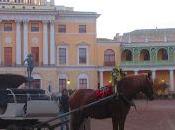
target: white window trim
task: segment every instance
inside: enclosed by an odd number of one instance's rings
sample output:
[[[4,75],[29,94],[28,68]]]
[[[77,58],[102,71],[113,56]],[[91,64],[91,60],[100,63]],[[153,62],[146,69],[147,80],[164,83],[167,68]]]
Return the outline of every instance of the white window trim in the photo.
[[[77,79],[78,86],[77,84],[78,88],[79,90],[80,88],[80,84],[79,86],[80,82],[79,84],[79,79],[87,79],[87,89],[89,89],[89,78],[87,74],[80,74]]]
[[[57,46],[57,65],[64,66],[64,65],[68,65],[68,47],[66,46]],[[59,56],[59,49],[62,48],[66,49],[66,64],[60,64],[59,61],[60,61]]]
[[[59,74],[58,77],[58,86],[59,84],[59,79],[66,79],[66,89],[68,86],[67,87],[68,76],[65,74]],[[57,88],[59,92],[60,89],[61,88]]]
[[[89,47],[84,45],[80,45],[79,47],[78,45],[77,52],[77,64],[80,65],[89,65]],[[81,48],[85,48],[86,50],[86,64],[80,64],[79,61],[79,49]]]

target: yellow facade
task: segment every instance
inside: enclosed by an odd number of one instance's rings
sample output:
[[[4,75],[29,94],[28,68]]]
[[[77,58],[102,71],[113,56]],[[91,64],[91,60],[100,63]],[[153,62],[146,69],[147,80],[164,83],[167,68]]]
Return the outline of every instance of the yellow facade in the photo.
[[[37,59],[38,65],[33,68],[32,77],[37,80],[38,78],[40,81],[40,88],[47,90],[49,85],[52,87],[50,91],[55,92],[60,91],[61,82],[69,89],[80,89],[84,84],[86,88],[97,89],[97,84],[101,82],[101,86],[105,85],[109,81],[111,74],[110,72],[116,64],[120,64],[120,44],[119,44],[112,40],[107,41],[103,40],[96,39],[96,19],[100,16],[96,13],[92,12],[75,12],[72,8],[64,7],[59,8],[52,3],[54,1],[51,1],[51,4],[47,5],[42,4],[39,2],[31,5],[30,3],[23,3],[19,4],[13,3],[8,3],[4,4],[5,8],[1,9],[3,10],[0,14],[0,31],[1,29],[0,38],[0,48],[1,52],[0,59],[1,65],[0,69],[0,73],[12,73],[19,74],[27,76],[26,64],[24,66],[24,60],[29,53],[34,53],[36,61]],[[113,60],[114,64],[105,66],[105,50],[112,50],[115,58]],[[66,52],[65,56],[66,62],[65,64],[59,63],[61,62],[60,55],[60,48],[65,48]],[[66,32],[59,32],[58,25],[66,25]],[[12,23],[12,30],[5,30],[5,23]],[[9,14],[6,8],[10,8],[14,5],[17,10],[13,9]],[[81,25],[85,26],[85,32],[79,32]],[[87,63],[80,63],[81,55],[86,55],[82,59]],[[11,47],[12,49],[9,53],[9,49],[6,53],[5,51],[5,47]],[[9,62],[10,60],[10,65],[6,66],[5,62]],[[25,6],[25,14],[24,11],[23,6]],[[20,87],[26,87],[24,84]],[[70,80],[70,84],[66,83]],[[81,54],[82,49],[84,52]],[[66,82],[63,81],[65,78]],[[55,12],[55,8],[57,9]]]

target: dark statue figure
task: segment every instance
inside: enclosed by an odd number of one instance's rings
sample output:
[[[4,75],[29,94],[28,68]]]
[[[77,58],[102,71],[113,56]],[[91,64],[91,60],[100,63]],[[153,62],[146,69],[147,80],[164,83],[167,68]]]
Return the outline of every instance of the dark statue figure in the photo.
[[[30,88],[31,87],[30,83],[31,85],[32,76],[31,76],[34,66],[33,58],[32,54],[28,54],[26,60],[25,58],[24,63],[27,63],[27,71],[28,75],[29,87]]]

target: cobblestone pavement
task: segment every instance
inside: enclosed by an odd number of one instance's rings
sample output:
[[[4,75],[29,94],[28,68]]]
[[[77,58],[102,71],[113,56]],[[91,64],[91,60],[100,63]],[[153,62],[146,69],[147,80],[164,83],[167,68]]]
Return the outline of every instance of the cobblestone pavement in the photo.
[[[129,114],[128,115],[125,126],[125,130],[175,130],[175,100],[161,100],[147,101],[149,102],[142,100],[144,101],[138,100],[140,101],[135,101],[137,107],[137,111],[133,108],[131,109]],[[91,130],[112,130],[112,123],[111,119],[99,120],[92,119],[91,122]]]

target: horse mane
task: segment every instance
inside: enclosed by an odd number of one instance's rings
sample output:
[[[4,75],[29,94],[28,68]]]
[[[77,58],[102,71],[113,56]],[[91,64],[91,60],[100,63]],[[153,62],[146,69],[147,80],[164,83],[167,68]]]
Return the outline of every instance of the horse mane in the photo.
[[[130,88],[135,88],[137,86],[141,86],[145,85],[145,82],[146,84],[148,78],[148,74],[142,73],[141,74],[133,75],[135,74],[128,75],[124,77],[124,78],[119,81],[117,87],[118,91],[123,93],[124,90],[126,93],[130,93],[128,92],[132,89]]]

